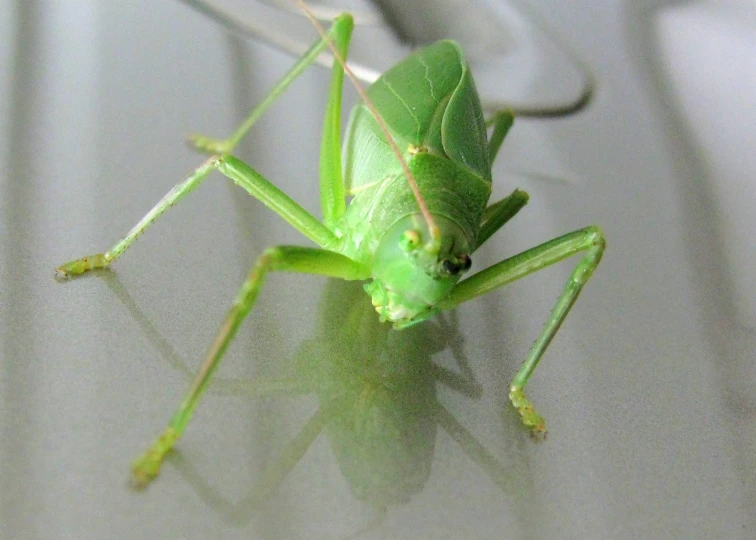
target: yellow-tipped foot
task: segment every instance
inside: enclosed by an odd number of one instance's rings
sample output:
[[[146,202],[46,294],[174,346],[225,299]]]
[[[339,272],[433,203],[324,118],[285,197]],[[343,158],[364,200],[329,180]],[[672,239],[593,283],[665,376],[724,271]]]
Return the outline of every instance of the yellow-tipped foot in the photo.
[[[522,388],[512,387],[510,389],[509,398],[514,407],[517,409],[522,419],[523,424],[529,429],[532,437],[537,440],[542,440],[546,437],[547,431],[544,418],[537,413],[531,403],[525,396]]]
[[[152,460],[145,454],[133,462],[129,484],[132,489],[139,490],[145,489],[149,484],[158,474],[161,462]]]
[[[146,488],[149,484],[158,474],[162,463],[165,457],[172,448],[175,442],[178,438],[178,434],[175,429],[169,427],[164,432],[152,445],[149,449],[132,463],[130,483],[131,487],[138,490]]]
[[[110,264],[110,260],[106,258],[105,254],[96,254],[75,260],[62,265],[56,269],[56,276],[63,279],[67,279],[84,273],[91,270],[105,268]]]

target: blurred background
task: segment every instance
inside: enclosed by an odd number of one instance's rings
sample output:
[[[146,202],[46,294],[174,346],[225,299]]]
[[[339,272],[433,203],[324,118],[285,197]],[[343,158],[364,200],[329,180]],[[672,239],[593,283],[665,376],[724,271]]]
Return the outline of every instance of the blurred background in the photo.
[[[377,499],[390,504],[384,519],[360,538],[753,538],[756,534],[756,287],[756,106],[756,5],[753,1],[577,0],[565,3],[530,0],[312,2],[327,17],[345,8],[359,13],[352,58],[367,81],[418,46],[446,36],[461,41],[488,111],[507,105],[521,112],[494,165],[494,200],[519,187],[531,193],[529,206],[475,254],[473,272],[569,231],[594,223],[603,226],[609,243],[604,258],[527,387],[551,431],[545,443],[532,443],[507,405],[507,388],[577,260],[565,262],[475,301],[417,331],[391,332],[376,322],[367,296],[311,276],[272,275],[184,436],[155,483],[140,494],[127,488],[128,464],[163,429],[255,257],[269,245],[308,243],[282,220],[217,174],[169,212],[109,271],[58,284],[52,272],[60,263],[113,246],[163,194],[204,159],[183,142],[190,132],[224,138],[277,81],[316,34],[287,2],[245,0],[98,2],[90,0],[0,1],[0,420],[0,538],[344,538],[378,522]],[[318,216],[317,159],[329,71],[315,66],[302,75],[259,122],[235,153]],[[323,405],[329,395],[358,396],[373,377],[395,381],[386,395],[404,428],[426,434],[414,454],[381,463],[400,479],[416,458],[419,479],[411,490],[369,475],[389,436],[371,449],[339,445],[339,424]],[[299,383],[274,396],[269,382],[283,377]],[[345,84],[345,104],[355,104],[355,92]],[[341,377],[355,365],[356,378]]]

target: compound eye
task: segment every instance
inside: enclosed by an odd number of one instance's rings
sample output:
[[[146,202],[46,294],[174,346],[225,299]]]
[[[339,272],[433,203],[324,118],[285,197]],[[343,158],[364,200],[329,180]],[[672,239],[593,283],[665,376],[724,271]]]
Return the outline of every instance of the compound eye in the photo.
[[[459,262],[461,266],[461,270],[464,272],[470,269],[472,264],[472,260],[471,259],[468,255],[464,254],[458,257]]]
[[[459,273],[462,267],[459,263],[449,259],[444,259],[442,262],[442,267],[445,273],[449,275],[455,275]]]
[[[407,252],[413,251],[415,249],[420,246],[422,240],[419,232],[415,230],[410,229],[403,232],[401,236],[399,241],[401,249]]]

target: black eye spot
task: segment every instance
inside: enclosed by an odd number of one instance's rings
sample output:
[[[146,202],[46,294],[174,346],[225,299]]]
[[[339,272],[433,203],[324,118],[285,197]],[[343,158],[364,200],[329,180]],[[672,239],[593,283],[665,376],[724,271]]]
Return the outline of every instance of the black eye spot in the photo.
[[[472,260],[471,259],[468,255],[464,254],[458,257],[461,267],[462,271],[466,271],[470,269],[472,264]]]
[[[442,262],[442,267],[444,271],[450,275],[454,275],[458,274],[461,268],[460,264],[456,262],[449,259],[444,259]]]
[[[415,249],[421,244],[421,237],[419,232],[415,230],[407,230],[400,236],[399,243],[401,249],[407,252],[413,251]]]

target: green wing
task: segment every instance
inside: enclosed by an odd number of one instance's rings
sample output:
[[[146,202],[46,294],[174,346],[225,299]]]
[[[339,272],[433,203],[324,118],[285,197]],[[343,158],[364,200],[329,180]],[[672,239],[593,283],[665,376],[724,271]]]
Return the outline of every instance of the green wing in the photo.
[[[490,182],[491,176],[486,129],[478,95],[466,62],[458,45],[451,41],[441,41],[414,53],[382,75],[368,90],[368,95],[383,118],[402,152],[410,146],[423,147],[432,153],[445,157],[479,177]],[[401,174],[401,170],[375,120],[365,105],[361,104],[354,108],[351,115],[344,149],[345,163],[345,183],[347,192],[353,194],[388,177]]]

